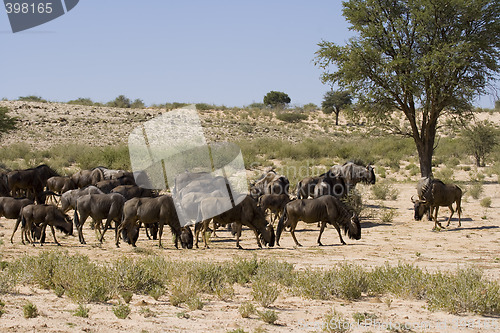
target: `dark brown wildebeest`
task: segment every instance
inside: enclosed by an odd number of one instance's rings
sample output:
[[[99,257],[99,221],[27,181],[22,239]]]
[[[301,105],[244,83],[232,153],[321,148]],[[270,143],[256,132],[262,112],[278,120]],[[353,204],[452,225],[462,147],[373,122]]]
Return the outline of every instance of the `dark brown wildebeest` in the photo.
[[[74,215],[74,219],[75,225],[78,229],[79,240],[81,244],[85,244],[82,228],[86,220],[89,216],[93,219],[96,231],[99,233],[99,241],[102,243],[106,230],[110,225],[111,221],[115,221],[115,237],[117,237],[118,229],[122,219],[122,215],[125,199],[121,194],[115,193],[109,194],[88,194],[78,198]],[[107,220],[106,221],[103,231],[100,230],[103,218]]]
[[[81,196],[89,194],[103,194],[103,192],[96,187],[91,185],[84,188],[78,189],[70,190],[66,192],[61,195],[61,207],[62,211],[66,213],[69,209],[75,209],[77,200]]]
[[[324,195],[332,195],[338,198],[346,196],[348,194],[348,190],[343,177],[335,176],[330,175],[332,174],[326,173],[318,182],[315,187],[314,192],[314,199]]]
[[[87,170],[81,170],[72,175],[71,178],[78,188],[83,188],[88,186],[97,184],[99,181],[104,180],[104,177],[102,171],[98,168],[93,168],[95,169]]]
[[[233,207],[227,207],[227,199],[221,200],[215,197],[202,200],[200,204],[199,218],[196,220],[201,220],[200,224],[196,226],[195,230],[196,234],[196,247],[198,247],[198,235],[201,230],[205,248],[208,248],[206,237],[206,233],[211,218],[217,223],[224,226],[235,222],[236,230],[236,246],[241,249],[239,242],[241,234],[241,226],[244,225],[248,227],[254,232],[257,242],[258,248],[262,247],[260,240],[261,237],[266,246],[274,247],[275,235],[272,225],[266,221],[264,213],[257,205],[254,199],[247,195],[239,204]],[[218,212],[223,210],[224,213],[217,215],[212,218],[214,212]]]
[[[266,194],[259,197],[258,201],[259,205],[265,213],[268,208],[271,213],[271,219],[273,224],[278,216],[280,215],[283,210],[285,206],[291,200],[287,194]],[[274,219],[272,214],[274,213]]]
[[[0,217],[3,216],[8,219],[16,219],[16,223],[11,238],[11,243],[13,243],[13,237],[18,227],[21,220],[20,215],[22,208],[30,204],[34,204],[32,200],[24,198],[0,197]]]
[[[0,172],[0,196],[5,197],[12,195],[10,193],[10,191],[8,185],[8,183],[7,172]]]
[[[297,199],[306,199],[314,196],[314,191],[316,184],[324,177],[324,173],[323,175],[311,177],[307,177],[301,180],[297,185]]]
[[[61,245],[56,239],[54,227],[69,235],[72,235],[73,229],[73,225],[71,219],[67,215],[63,213],[54,205],[44,205],[46,204],[36,205],[31,204],[22,208],[20,215],[21,215],[22,230],[21,237],[23,245],[25,236],[26,240],[34,245],[34,242],[31,236],[31,232],[35,227],[39,227],[41,230],[41,234],[44,235],[47,224],[51,228],[55,243],[60,246]],[[44,241],[44,237],[41,236],[40,245],[43,245]]]
[[[297,240],[294,233],[296,227],[299,220],[309,223],[321,222],[321,228],[317,242],[321,245],[321,236],[328,222],[336,228],[342,244],[346,244],[342,238],[340,227],[348,234],[349,238],[357,240],[361,238],[361,229],[359,220],[357,215],[349,211],[345,204],[337,198],[329,195],[313,199],[301,199],[292,201],[286,205],[283,214],[278,223],[276,238],[278,246],[281,234],[284,227],[289,227],[294,241],[297,246],[302,246]]]
[[[38,203],[45,204],[46,193],[43,192],[46,185],[47,179],[53,176],[60,176],[52,169],[46,165],[41,165],[37,167],[28,169],[12,171],[7,174],[7,182],[12,196],[21,196],[21,191],[25,191],[25,195],[29,198],[31,198]]]
[[[116,179],[111,179],[99,181],[96,185],[97,189],[98,188],[105,193],[111,193],[112,190],[117,187],[121,185],[132,185],[136,184],[134,183],[127,177],[124,177]]]
[[[46,183],[47,190],[56,193],[60,195],[70,190],[76,189],[77,187],[71,178],[66,176],[53,176],[48,179]],[[52,200],[55,201],[53,196],[51,196]],[[57,200],[56,203],[57,205]]]
[[[327,172],[334,176],[339,176],[343,177],[346,184],[349,190],[354,189],[357,183],[362,182],[368,184],[375,184],[376,179],[373,167],[369,163],[367,166],[356,164],[353,162],[347,162],[342,165],[335,165]]]
[[[134,237],[134,234],[138,229],[140,223],[146,225],[158,222],[159,224],[159,248],[163,247],[161,243],[164,225],[169,225],[173,234],[175,235],[175,247],[178,248],[178,242],[181,236],[181,227],[174,204],[172,197],[169,195],[163,195],[156,198],[150,198],[146,197],[142,198],[134,198],[126,202],[123,209],[123,217],[122,222],[119,227],[119,233],[123,230],[128,230],[127,239],[131,240],[131,244],[135,247],[137,237]],[[115,239],[117,248],[119,246],[119,239],[117,236]]]
[[[451,219],[454,213],[453,203],[456,203],[456,210],[459,216],[458,225],[460,228],[461,224],[461,204],[462,190],[457,185],[451,184],[444,184],[441,180],[437,179],[427,178],[427,181],[423,182],[424,186],[422,190],[422,198],[418,200],[411,199],[414,203],[415,217],[414,215],[415,220],[421,220],[425,212],[430,210],[431,214],[434,210],[434,220],[435,224],[434,228],[437,230],[438,226],[442,229],[442,225],[438,222],[437,217],[439,207],[447,207],[450,209],[451,213],[447,221],[446,227],[450,226]]]
[[[278,175],[273,169],[267,173],[263,175],[256,181],[251,184],[250,195],[251,193],[252,198],[256,199],[264,194],[272,194],[270,193],[279,194],[285,194],[289,195],[289,180],[283,175]]]
[[[155,193],[150,189],[143,188],[136,185],[119,185],[111,190],[111,193],[118,193],[123,195],[126,199],[127,200],[129,200],[136,197],[151,197],[155,196]]]

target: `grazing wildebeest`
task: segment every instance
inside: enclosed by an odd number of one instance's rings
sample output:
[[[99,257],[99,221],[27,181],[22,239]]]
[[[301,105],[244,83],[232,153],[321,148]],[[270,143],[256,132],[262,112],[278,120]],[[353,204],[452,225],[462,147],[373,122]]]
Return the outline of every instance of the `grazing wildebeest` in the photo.
[[[39,205],[30,204],[22,208],[21,213],[22,232],[21,237],[23,245],[25,236],[26,240],[34,245],[31,235],[32,228],[39,227],[41,230],[41,234],[44,235],[47,225],[50,226],[54,239],[55,243],[60,246],[61,245],[56,239],[54,227],[69,235],[72,235],[73,229],[73,225],[69,216],[61,212],[56,206],[52,205],[39,204]],[[44,237],[41,237],[40,244],[43,245],[44,241]]]
[[[8,219],[16,219],[16,223],[11,238],[11,244],[13,241],[13,237],[18,227],[21,220],[20,215],[22,208],[30,204],[34,204],[32,200],[24,198],[0,197],[0,217],[3,216]]]
[[[270,193],[279,194],[285,194],[289,195],[289,180],[283,175],[279,175],[273,170],[261,176],[258,180],[251,184],[250,195],[255,199],[264,194],[272,194]]]
[[[307,177],[298,182],[297,187],[297,199],[306,199],[314,196],[314,191],[316,184],[324,177],[324,173],[323,175],[312,177]]]
[[[175,235],[175,247],[178,248],[178,242],[181,235],[181,227],[174,204],[172,197],[169,195],[163,195],[156,198],[150,198],[146,197],[142,198],[134,198],[126,202],[123,208],[123,218],[118,231],[127,230],[127,239],[131,240],[132,246],[136,247],[135,243],[137,239],[134,234],[138,229],[138,221],[146,225],[153,223],[159,222],[159,247],[163,247],[161,243],[164,225],[169,225],[173,234]],[[115,239],[117,248],[119,246],[119,239],[117,236]]]
[[[46,185],[47,179],[53,176],[60,176],[52,169],[46,165],[41,165],[37,167],[28,169],[12,171],[7,174],[7,182],[12,196],[17,196],[21,195],[21,191],[25,191],[26,196],[41,204],[45,203],[46,193],[43,192]]]
[[[61,195],[61,207],[62,211],[66,213],[68,210],[76,208],[76,203],[78,198],[84,195],[91,194],[103,194],[103,192],[96,187],[91,185],[84,188],[78,189],[70,190],[66,192]]]
[[[268,208],[271,213],[271,219],[273,224],[277,218],[283,210],[285,206],[291,200],[287,194],[263,194],[258,200],[259,205],[265,213]],[[274,219],[272,214],[274,213]]]
[[[134,181],[127,177],[122,177],[120,178],[114,179],[110,179],[99,181],[96,185],[99,189],[105,193],[111,193],[112,190],[117,187],[121,185],[135,185]]]
[[[99,232],[100,236],[99,241],[102,243],[106,230],[110,225],[111,221],[115,221],[115,237],[117,237],[118,227],[121,222],[122,218],[123,207],[126,199],[120,194],[116,193],[111,194],[88,194],[78,198],[74,214],[74,219],[75,225],[78,229],[79,240],[81,244],[85,244],[82,228],[86,220],[89,216],[93,219],[96,231]],[[103,218],[107,220],[106,221],[103,231],[100,230]]]
[[[286,205],[282,216],[279,221],[276,235],[277,245],[279,245],[279,240],[284,227],[289,227],[294,241],[297,246],[302,246],[297,240],[294,233],[296,227],[299,220],[309,223],[321,222],[321,228],[317,242],[321,245],[321,236],[328,222],[336,228],[341,242],[344,246],[346,244],[342,238],[340,227],[348,234],[349,238],[357,240],[361,238],[361,229],[359,220],[357,215],[349,211],[345,204],[335,197],[328,195],[313,199],[301,199],[292,201]]]
[[[83,188],[88,186],[97,184],[99,181],[104,180],[104,176],[102,172],[99,168],[93,168],[95,169],[87,170],[81,170],[72,175],[71,178],[74,182],[78,188]]]
[[[375,174],[373,168],[370,164],[366,166],[362,165],[355,164],[354,162],[347,162],[342,165],[335,165],[327,172],[334,176],[339,176],[343,177],[348,188],[348,190],[353,189],[357,183],[362,182],[368,184],[375,184],[376,179]]]
[[[414,216],[415,220],[421,220],[425,212],[434,212],[435,230],[438,226],[442,229],[442,225],[438,222],[437,217],[439,207],[447,207],[450,209],[451,213],[448,219],[446,227],[450,226],[451,219],[454,213],[454,210],[451,204],[456,203],[456,210],[459,216],[458,225],[460,228],[461,224],[461,204],[462,190],[457,185],[451,184],[446,185],[440,179],[435,179],[427,178],[422,181],[423,186],[421,190],[422,191],[422,195],[421,199],[415,200],[412,198],[414,205],[415,214]]]
[[[182,248],[186,249],[192,249],[193,245],[193,234],[190,227],[188,226],[181,228],[181,233],[180,237]]]
[[[227,225],[234,222],[237,228],[236,237],[236,246],[241,249],[239,242],[241,234],[241,226],[244,225],[248,227],[254,232],[257,241],[258,247],[262,247],[260,240],[261,237],[266,246],[274,247],[275,235],[272,225],[267,222],[263,211],[258,207],[256,201],[247,195],[240,203],[233,207],[227,207],[228,202],[217,197],[207,198],[200,202],[199,215],[198,220],[203,221],[195,228],[196,234],[196,247],[198,247],[198,235],[201,230],[205,248],[208,248],[206,237],[206,233],[210,221],[209,217],[213,216],[212,220],[220,225]],[[215,216],[214,212],[223,211],[225,212]]]

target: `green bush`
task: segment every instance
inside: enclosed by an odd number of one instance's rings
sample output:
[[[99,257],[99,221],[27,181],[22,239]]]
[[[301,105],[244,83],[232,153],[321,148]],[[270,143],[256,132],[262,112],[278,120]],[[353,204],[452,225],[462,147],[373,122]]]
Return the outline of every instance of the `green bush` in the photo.
[[[45,103],[48,101],[42,98],[43,97],[32,95],[28,95],[30,96],[20,96],[18,99],[18,101],[35,102],[41,102]]]
[[[126,319],[129,315],[131,311],[130,307],[126,304],[124,304],[120,303],[120,304],[113,306],[113,312],[117,318],[122,319]]]
[[[380,200],[385,200],[389,199],[392,200],[396,200],[398,196],[399,193],[397,189],[396,189],[390,184],[386,182],[379,182],[370,187],[373,195],[374,195],[375,199]]]
[[[26,319],[32,318],[36,318],[39,314],[36,305],[30,302],[29,302],[23,306],[23,314]]]
[[[260,319],[265,322],[269,324],[274,324],[278,319],[278,313],[272,310],[267,310],[263,311],[257,311],[257,314]]]
[[[79,98],[75,100],[71,100],[66,103],[68,104],[77,105],[92,106],[95,104],[90,98]]]
[[[295,123],[299,122],[303,120],[307,120],[308,119],[308,115],[300,113],[294,112],[281,112],[276,114],[276,118],[282,121],[284,121],[290,123]]]
[[[256,310],[254,306],[251,302],[247,301],[240,305],[239,309],[238,309],[240,314],[242,318],[248,318],[253,314],[254,314]]]
[[[80,304],[73,314],[75,316],[81,317],[84,318],[88,318],[88,316],[90,309],[87,307],[81,304]]]
[[[480,202],[480,205],[483,207],[487,208],[491,207],[491,201],[492,203],[491,197],[487,197],[483,198]]]
[[[475,182],[475,183],[469,186],[467,190],[467,193],[469,193],[473,199],[479,199],[479,198],[482,194],[484,190],[482,182]]]
[[[264,307],[268,307],[270,305],[276,300],[279,295],[279,290],[277,285],[273,283],[269,283],[267,280],[259,279],[252,282],[252,293],[253,299]]]

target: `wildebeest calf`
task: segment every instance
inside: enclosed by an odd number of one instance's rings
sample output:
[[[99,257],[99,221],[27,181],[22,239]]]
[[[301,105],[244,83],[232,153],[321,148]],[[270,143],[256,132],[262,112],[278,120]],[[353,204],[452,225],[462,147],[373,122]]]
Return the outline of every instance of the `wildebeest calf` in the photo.
[[[45,234],[45,230],[48,224],[50,227],[54,238],[54,242],[58,245],[62,245],[57,240],[55,234],[54,227],[71,236],[73,231],[73,226],[72,222],[68,216],[60,211],[56,206],[43,204],[41,205],[35,205],[31,204],[24,207],[21,211],[22,234],[21,238],[24,245],[24,235],[26,240],[34,245],[31,235],[31,231],[37,226],[41,229],[41,235]],[[41,246],[44,242],[44,239],[42,236],[40,243]]]
[[[279,217],[285,206],[291,200],[287,194],[265,194],[260,197],[258,201],[261,208],[264,212],[268,209],[270,210],[272,223],[274,224],[275,220]],[[272,214],[274,213],[274,219]]]

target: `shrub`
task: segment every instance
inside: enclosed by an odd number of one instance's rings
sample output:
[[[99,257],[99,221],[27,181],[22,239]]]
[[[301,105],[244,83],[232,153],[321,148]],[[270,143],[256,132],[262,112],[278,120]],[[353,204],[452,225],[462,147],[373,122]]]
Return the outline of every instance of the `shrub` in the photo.
[[[479,198],[483,192],[484,191],[482,182],[475,182],[475,183],[469,186],[467,191],[471,196],[474,199],[479,199]]]
[[[148,307],[143,307],[145,308],[141,308],[141,311],[140,309],[139,313],[144,316],[143,317],[147,318],[152,317],[156,317],[156,313],[153,311]]]
[[[254,306],[251,302],[247,301],[240,305],[239,309],[238,309],[240,314],[242,318],[248,318],[253,314],[254,314],[256,310]]]
[[[263,279],[258,279],[252,283],[252,293],[253,299],[264,307],[268,307],[270,305],[276,300],[279,295],[278,285],[272,284]]]
[[[333,313],[326,314],[324,318],[323,329],[324,332],[333,333],[340,333],[349,331],[350,328],[350,324],[341,314],[334,310]]]
[[[94,104],[94,102],[89,98],[79,98],[75,100],[71,100],[67,102],[67,104],[80,105],[89,106],[93,106]]]
[[[129,315],[131,311],[130,307],[128,305],[120,303],[120,304],[113,306],[113,312],[117,318],[122,319],[126,319]]]
[[[5,313],[4,306],[5,308],[5,304],[4,302],[0,300],[0,317],[3,317],[1,316]]]
[[[277,114],[276,113],[276,118],[282,121],[284,121],[290,123],[297,123],[303,120],[307,120],[308,119],[308,115],[300,113],[294,112],[281,112]]]
[[[380,218],[382,223],[392,223],[393,221],[393,219],[396,214],[396,209],[391,208],[389,209],[385,209],[381,212],[381,216]]]
[[[393,186],[386,182],[379,182],[371,186],[371,190],[376,200],[385,200],[389,199],[392,200],[396,200],[399,194],[398,190],[393,187]]]
[[[122,291],[121,290],[120,295],[124,301],[124,302],[128,304],[132,300],[133,294],[131,291]]]
[[[112,107],[123,108],[130,108],[131,106],[131,100],[123,95],[119,95],[119,96],[115,98],[115,100],[109,102],[105,105]]]
[[[199,289],[193,282],[190,278],[186,279],[179,278],[171,282],[170,287],[170,291],[171,293],[169,297],[170,302],[174,306],[178,306],[183,303],[185,303],[194,298],[198,297],[198,291]]]
[[[18,99],[18,101],[35,102],[41,102],[45,103],[48,101],[42,98],[43,97],[32,95],[28,95],[30,96],[20,96]]]
[[[29,302],[23,306],[23,313],[24,317],[28,319],[37,317],[39,314],[36,305],[30,302]]]
[[[257,314],[260,319],[265,322],[269,324],[274,324],[278,319],[278,313],[272,310],[266,310],[262,311],[257,311]]]
[[[188,307],[191,311],[195,310],[199,310],[203,309],[204,304],[198,296],[194,297],[193,297],[186,302],[188,303],[186,303]]]
[[[87,307],[81,304],[80,304],[73,314],[75,316],[81,317],[84,318],[88,318],[89,310],[91,310]]]
[[[483,207],[487,208],[491,207],[491,203],[492,201],[490,197],[486,197],[484,198],[480,201],[480,205]]]

